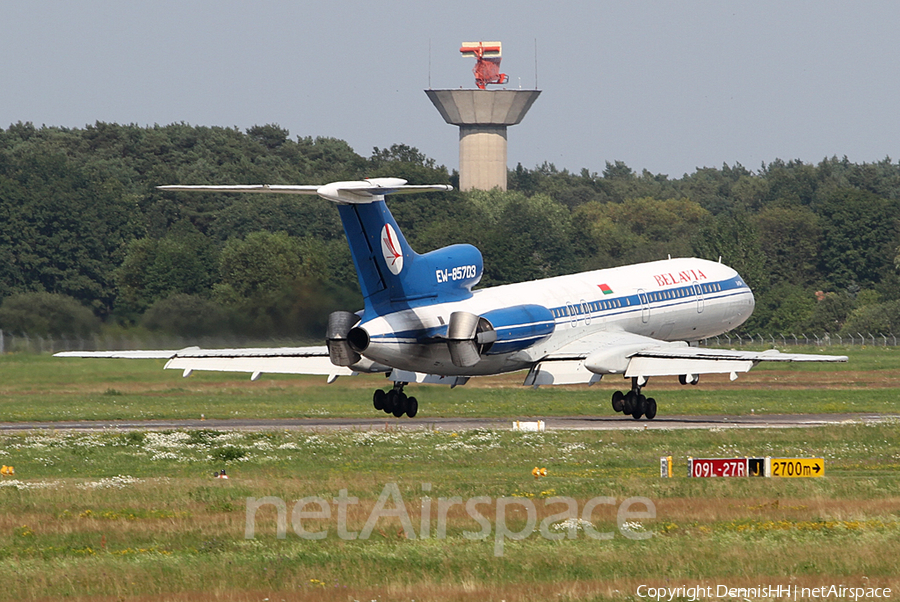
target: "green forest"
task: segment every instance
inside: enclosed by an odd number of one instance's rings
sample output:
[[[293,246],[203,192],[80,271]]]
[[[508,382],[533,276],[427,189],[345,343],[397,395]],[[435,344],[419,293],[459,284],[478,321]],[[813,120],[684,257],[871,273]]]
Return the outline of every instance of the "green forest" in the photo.
[[[37,335],[88,334],[106,329],[141,329],[185,336],[224,335],[322,337],[330,311],[360,309],[362,301],[338,214],[329,202],[313,197],[175,193],[156,190],[162,184],[314,184],[381,176],[399,176],[415,184],[458,183],[458,175],[404,143],[374,150],[365,158],[340,139],[294,136],[274,123],[240,129],[176,124],[149,127],[99,123],[78,130],[19,122],[0,132],[0,330]],[[900,162],[854,163],[833,156],[815,164],[777,159],[754,170],[740,165],[702,168],[678,178],[607,162],[600,173],[584,168],[577,174],[548,163],[529,169],[520,165],[509,172],[509,191],[397,196],[388,203],[411,245],[420,253],[460,241],[476,245],[485,257],[481,287],[684,255],[719,260],[737,269],[756,293],[757,307],[744,333],[900,333]]]

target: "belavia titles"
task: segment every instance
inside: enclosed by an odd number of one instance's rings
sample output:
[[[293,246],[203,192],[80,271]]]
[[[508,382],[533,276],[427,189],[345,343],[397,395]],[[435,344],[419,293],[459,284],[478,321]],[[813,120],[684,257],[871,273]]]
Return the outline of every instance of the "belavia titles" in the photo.
[[[403,391],[409,382],[463,385],[472,377],[524,370],[526,386],[593,383],[608,375],[630,379],[630,388],[612,394],[612,408],[636,419],[656,417],[658,403],[641,392],[650,377],[674,376],[683,384],[696,384],[703,373],[723,373],[735,378],[761,361],[847,362],[844,356],[784,354],[774,350],[755,352],[697,348],[696,341],[729,331],[746,321],[754,309],[754,294],[737,272],[723,264],[695,258],[672,259],[474,290],[483,273],[482,253],[472,245],[458,244],[419,255],[410,247],[383,200],[386,195],[451,190],[447,185],[410,185],[398,178],[376,178],[316,186],[268,185],[234,186],[160,186],[162,190],[235,193],[312,194],[337,204],[364,298],[364,308],[358,312],[340,311],[331,314],[323,347],[113,352],[65,352],[56,355],[74,357],[168,357],[166,368],[183,370],[185,377],[195,370],[250,372],[254,381],[262,373],[324,374],[332,380],[355,373],[386,373],[394,387],[373,391],[375,409],[413,418],[418,410],[418,401]]]

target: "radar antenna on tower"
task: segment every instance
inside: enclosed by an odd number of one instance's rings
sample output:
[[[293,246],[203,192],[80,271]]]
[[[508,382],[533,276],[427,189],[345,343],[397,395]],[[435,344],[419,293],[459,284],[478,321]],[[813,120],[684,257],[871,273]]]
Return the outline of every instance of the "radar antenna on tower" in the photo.
[[[463,57],[473,57],[477,60],[473,71],[478,88],[485,89],[487,84],[504,84],[508,82],[508,75],[500,73],[501,51],[501,42],[464,42],[460,50]]]
[[[476,58],[474,71],[477,88],[427,89],[426,93],[447,124],[459,126],[459,188],[464,191],[473,190],[507,189],[508,162],[507,151],[507,127],[519,124],[541,92],[537,90],[507,89],[485,89],[488,84],[506,84],[509,76],[500,72],[501,42],[471,42],[462,44],[460,51],[463,56]]]

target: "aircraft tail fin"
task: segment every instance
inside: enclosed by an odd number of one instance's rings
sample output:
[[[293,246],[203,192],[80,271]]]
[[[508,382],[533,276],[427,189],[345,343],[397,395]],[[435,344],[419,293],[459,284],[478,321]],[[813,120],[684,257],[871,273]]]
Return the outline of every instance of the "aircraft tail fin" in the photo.
[[[377,200],[369,203],[339,204],[339,210],[367,308],[377,313],[390,306],[405,305],[470,296],[472,287],[480,280],[483,270],[481,252],[471,245],[457,244],[420,255],[412,249],[383,200]]]

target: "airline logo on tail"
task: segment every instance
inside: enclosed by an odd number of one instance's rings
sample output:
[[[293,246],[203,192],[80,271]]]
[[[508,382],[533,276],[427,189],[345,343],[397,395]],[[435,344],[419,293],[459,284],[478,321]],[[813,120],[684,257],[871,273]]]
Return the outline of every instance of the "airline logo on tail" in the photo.
[[[381,245],[384,258],[387,265],[392,274],[397,275],[402,271],[403,265],[403,257],[397,234],[390,224],[385,224],[381,233]]]

